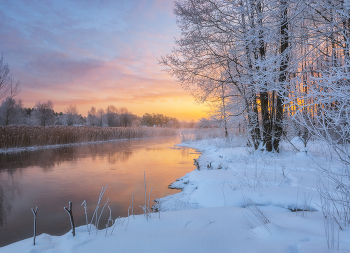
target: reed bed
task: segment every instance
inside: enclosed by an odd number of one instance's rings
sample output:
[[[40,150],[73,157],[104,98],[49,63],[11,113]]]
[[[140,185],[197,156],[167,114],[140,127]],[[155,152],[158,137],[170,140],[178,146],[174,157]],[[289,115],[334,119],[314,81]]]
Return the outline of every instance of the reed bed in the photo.
[[[51,126],[47,127],[35,126],[6,126],[4,127],[0,127],[0,149],[4,149],[36,146],[57,145],[76,143],[91,142],[125,139],[143,138],[161,136],[173,136],[177,134],[176,129],[162,128],[130,127],[98,127],[76,126]]]

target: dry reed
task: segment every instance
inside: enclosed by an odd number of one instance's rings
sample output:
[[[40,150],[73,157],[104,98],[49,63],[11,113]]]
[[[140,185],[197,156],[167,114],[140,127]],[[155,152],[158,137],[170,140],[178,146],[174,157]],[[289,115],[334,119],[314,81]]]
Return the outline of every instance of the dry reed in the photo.
[[[0,127],[0,149],[39,146],[68,144],[73,143],[92,142],[112,140],[125,139],[144,138],[158,136],[173,136],[177,134],[176,129],[160,128],[132,127],[98,127],[76,126],[66,127],[68,126],[51,126],[47,127],[35,126],[6,126],[4,127]]]

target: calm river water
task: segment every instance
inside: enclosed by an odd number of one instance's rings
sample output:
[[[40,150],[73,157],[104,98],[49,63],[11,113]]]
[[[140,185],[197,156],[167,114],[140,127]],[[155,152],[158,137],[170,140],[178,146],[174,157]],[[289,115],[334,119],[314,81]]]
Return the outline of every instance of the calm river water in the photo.
[[[131,204],[132,195],[134,192],[134,214],[142,214],[142,210],[139,206],[144,204],[144,194],[143,173],[146,172],[147,192],[153,187],[152,196],[161,197],[178,192],[175,190],[168,189],[168,185],[188,172],[194,170],[193,159],[200,156],[194,149],[174,147],[180,140],[175,137],[160,138],[112,142],[60,148],[11,154],[0,154],[0,247],[33,236],[33,215],[31,208],[38,207],[37,222],[37,234],[45,233],[53,235],[62,235],[70,230],[70,223],[68,214],[64,209],[69,201],[73,202],[73,213],[76,226],[85,225],[85,218],[84,209],[81,205],[85,199],[87,203],[89,222],[95,208],[102,187],[108,185],[100,205],[104,205],[108,197],[113,219],[119,216],[126,217],[128,208]],[[106,207],[99,224],[101,228],[106,224],[109,214]]]

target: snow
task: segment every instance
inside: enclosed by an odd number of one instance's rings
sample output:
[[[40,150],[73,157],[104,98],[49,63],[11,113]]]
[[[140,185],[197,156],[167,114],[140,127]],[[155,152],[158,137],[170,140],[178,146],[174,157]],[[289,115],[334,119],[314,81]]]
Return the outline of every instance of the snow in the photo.
[[[160,199],[160,213],[151,213],[148,219],[143,215],[131,216],[118,219],[116,225],[105,230],[92,229],[90,236],[85,225],[76,229],[76,237],[69,232],[62,236],[52,236],[45,234],[37,236],[35,247],[31,238],[0,248],[0,253],[15,252],[88,252],[238,252],[329,252],[325,232],[325,226],[318,188],[319,181],[327,179],[317,164],[321,164],[325,168],[330,168],[334,171],[342,171],[342,164],[327,154],[329,151],[319,143],[314,143],[305,149],[299,139],[292,139],[293,144],[301,151],[296,151],[290,144],[285,143],[280,153],[267,153],[263,151],[254,151],[249,148],[233,144],[229,145],[221,140],[206,140],[182,143],[181,145],[195,148],[202,153],[197,160],[200,167],[172,183],[170,187],[182,189],[181,192]],[[350,252],[350,228],[343,225],[338,237],[338,226],[334,224],[334,231],[329,238],[329,242],[337,252]],[[291,212],[296,208],[308,211]],[[327,180],[327,185],[331,188],[333,183]]]

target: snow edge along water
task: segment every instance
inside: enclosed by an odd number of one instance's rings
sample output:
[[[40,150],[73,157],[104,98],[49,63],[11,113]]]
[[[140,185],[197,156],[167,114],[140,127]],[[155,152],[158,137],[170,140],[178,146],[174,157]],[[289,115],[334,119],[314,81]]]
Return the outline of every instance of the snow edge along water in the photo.
[[[185,143],[178,145],[194,148],[203,153],[197,160],[201,169],[190,172],[170,185],[171,187],[182,188],[181,192],[161,198],[161,214],[153,213],[148,221],[143,215],[121,218],[117,221],[113,234],[104,230],[88,235],[85,226],[77,228],[77,236],[73,238],[70,232],[60,237],[56,237],[43,234],[37,237],[37,245],[33,247],[31,238],[1,248],[1,252],[94,252],[98,251],[113,252],[117,249],[121,252],[215,252],[246,252],[329,252],[324,230],[323,215],[318,205],[315,174],[316,170],[315,166],[305,153],[262,154],[261,152],[249,153],[245,148],[221,148],[199,143]],[[337,230],[333,241],[336,249],[339,241],[339,252],[350,252],[349,238],[350,232],[346,226],[337,239]],[[297,209],[308,207],[310,211],[290,212],[293,207]],[[321,162],[326,163],[322,158],[317,157]],[[340,165],[333,162],[334,167]]]

